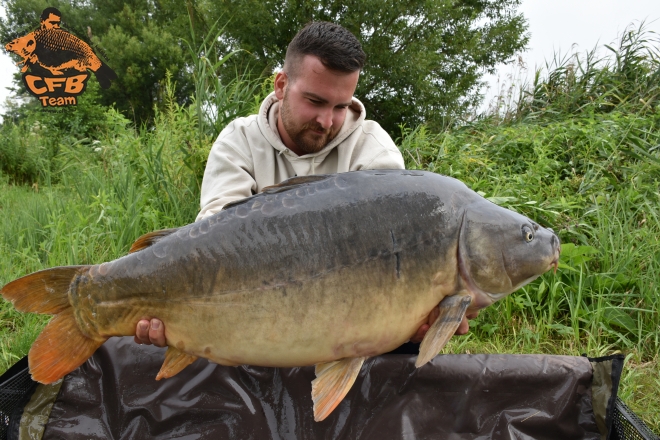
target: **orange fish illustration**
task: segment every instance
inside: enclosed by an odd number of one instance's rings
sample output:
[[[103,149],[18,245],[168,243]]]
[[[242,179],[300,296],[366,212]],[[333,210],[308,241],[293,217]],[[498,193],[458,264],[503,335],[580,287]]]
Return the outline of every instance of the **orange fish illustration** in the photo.
[[[42,27],[24,36],[15,39],[5,46],[7,50],[16,54],[24,59],[17,64],[23,64],[21,71],[25,73],[30,65],[37,65],[49,71],[54,75],[64,75],[63,70],[74,69],[83,73],[88,69],[94,72],[101,87],[106,88],[110,87],[110,82],[118,77],[115,72],[99,59],[88,44],[66,31],[58,27],[46,28]]]

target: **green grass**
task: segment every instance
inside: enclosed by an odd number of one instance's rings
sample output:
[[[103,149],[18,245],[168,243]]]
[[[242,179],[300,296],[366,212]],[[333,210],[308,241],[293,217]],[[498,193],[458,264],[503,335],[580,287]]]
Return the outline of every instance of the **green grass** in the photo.
[[[54,266],[100,263],[124,255],[139,236],[149,231],[182,225],[193,221],[199,208],[199,170],[189,165],[200,162],[194,158],[200,154],[194,112],[172,107],[165,113],[158,115],[156,129],[136,131],[124,123],[108,136],[94,140],[72,141],[68,144],[61,143],[55,169],[60,170],[56,175],[48,175],[31,185],[9,184],[9,176],[0,176],[0,285],[31,272]],[[5,370],[28,351],[30,346],[47,321],[47,317],[16,313],[8,303],[3,301],[0,307],[0,370]]]

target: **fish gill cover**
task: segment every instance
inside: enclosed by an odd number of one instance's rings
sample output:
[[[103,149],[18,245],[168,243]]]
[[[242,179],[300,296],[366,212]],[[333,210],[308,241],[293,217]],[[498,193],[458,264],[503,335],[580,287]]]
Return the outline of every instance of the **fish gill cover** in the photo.
[[[111,81],[117,78],[117,74],[98,57],[87,43],[60,27],[61,13],[54,7],[45,8],[41,15],[40,27],[35,30],[4,45],[8,51],[18,55],[23,59],[17,64],[21,66],[22,78],[27,90],[39,100],[43,107],[62,107],[77,104],[77,96],[84,93],[89,75],[88,70],[93,71],[102,88],[109,88]]]

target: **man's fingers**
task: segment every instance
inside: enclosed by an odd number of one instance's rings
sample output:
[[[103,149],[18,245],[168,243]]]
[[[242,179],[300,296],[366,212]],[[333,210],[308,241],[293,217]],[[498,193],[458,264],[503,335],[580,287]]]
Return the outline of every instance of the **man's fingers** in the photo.
[[[439,307],[434,307],[429,315],[428,319],[428,323],[429,327],[436,321],[439,316]]]
[[[469,326],[468,319],[465,315],[455,333],[455,335],[462,335],[467,334],[469,330]]]
[[[479,313],[479,310],[476,311],[471,313],[466,314],[467,319],[473,319],[477,317]]]
[[[154,319],[148,320],[140,320],[136,327],[136,333],[134,339],[135,343],[149,345],[153,344],[159,347],[166,347],[166,340],[164,332],[164,324],[158,319]]]
[[[158,347],[162,347],[166,346],[165,336],[164,331],[164,327],[161,320],[156,319],[152,319],[150,323],[150,328],[148,333],[150,342]]]
[[[428,324],[422,324],[424,325],[420,326],[416,333],[412,338],[411,336],[410,342],[416,343],[420,343],[423,339],[425,335],[430,327]]]
[[[150,322],[147,320],[140,320],[136,327],[136,333],[134,339],[136,343],[141,344],[152,344],[149,340],[149,327]]]
[[[439,315],[439,307],[434,307],[430,313],[427,320],[427,324],[422,324],[414,335],[410,338],[410,342],[417,343],[421,343],[425,335],[430,327],[437,319]],[[455,333],[455,335],[463,335],[469,333],[469,326],[468,319],[473,319],[477,317],[480,311],[476,311],[467,314],[463,318],[460,324]]]

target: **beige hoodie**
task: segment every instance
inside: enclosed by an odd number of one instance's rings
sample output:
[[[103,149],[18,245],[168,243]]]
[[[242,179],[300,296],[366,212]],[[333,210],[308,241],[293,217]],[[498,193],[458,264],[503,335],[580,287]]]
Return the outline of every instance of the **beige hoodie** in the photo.
[[[365,120],[365,109],[361,102],[354,98],[339,133],[327,146],[317,153],[298,156],[284,145],[277,130],[279,103],[273,92],[263,101],[258,114],[234,120],[220,134],[211,149],[203,179],[201,191],[201,210],[196,219],[200,220],[220,211],[225,204],[261,192],[265,187],[279,183],[291,177],[318,174],[338,173],[363,169],[404,169],[404,162],[400,152],[390,137],[375,121]]]

